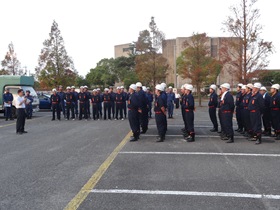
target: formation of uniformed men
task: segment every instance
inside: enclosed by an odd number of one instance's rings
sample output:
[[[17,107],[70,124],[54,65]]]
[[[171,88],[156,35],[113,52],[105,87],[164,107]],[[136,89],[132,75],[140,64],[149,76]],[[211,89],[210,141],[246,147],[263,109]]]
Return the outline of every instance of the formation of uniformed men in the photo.
[[[86,86],[82,86],[79,93],[75,92],[75,87],[67,87],[66,92],[62,92],[62,86],[58,92],[54,88],[51,98],[53,116],[52,120],[55,120],[55,113],[57,116],[57,120],[61,119],[60,114],[62,110],[66,120],[78,118],[79,120],[91,118],[91,115],[93,120],[106,119],[124,120],[128,115],[130,125],[133,135],[129,141],[138,141],[140,134],[146,133],[148,129],[149,118],[152,116],[152,104],[154,100],[154,112],[158,133],[157,142],[164,142],[167,129],[167,118],[173,118],[173,113],[175,101],[175,94],[170,86],[166,92],[166,83],[156,85],[155,90],[155,95],[152,94],[150,89],[138,82],[135,84],[131,84],[128,93],[124,92],[124,87],[118,87],[115,93],[112,87],[104,89],[104,93],[101,93],[100,89],[94,89],[91,94]],[[241,133],[251,141],[255,141],[256,144],[262,144],[262,135],[270,136],[273,128],[275,134],[273,136],[280,141],[280,93],[278,93],[280,86],[277,84],[271,86],[271,97],[265,88],[259,83],[243,85],[238,83],[236,97],[235,101],[231,91],[229,83],[225,83],[220,86],[220,92],[218,96],[217,91],[217,85],[210,85],[210,95],[208,104],[209,110],[209,116],[214,127],[209,131],[220,133],[221,139],[229,143],[234,143],[233,118],[235,112],[238,127],[235,131]],[[189,84],[186,84],[181,87],[181,99],[180,97],[181,110],[184,126],[182,132],[184,139],[188,142],[195,142],[194,117],[195,105],[194,98],[192,94],[193,86]],[[218,131],[218,121],[219,119],[221,130]],[[262,125],[263,123],[264,131],[262,131]],[[218,108],[218,118],[216,112]]]
[[[100,89],[95,89],[90,93],[87,86],[81,86],[79,92],[76,92],[74,86],[66,88],[66,92],[63,91],[62,86],[59,86],[59,90],[53,89],[50,97],[52,109],[52,120],[56,119],[61,120],[61,112],[66,120],[75,120],[76,118],[80,120],[84,119],[87,120],[92,118],[94,120],[106,119],[124,120],[127,116],[127,102],[129,98],[129,93],[125,92],[123,86],[116,88],[116,92],[113,91],[113,87],[105,88],[103,94]],[[142,102],[140,104],[142,112],[140,116],[141,119],[139,121],[142,129],[141,133],[145,133],[148,128],[148,119],[152,117],[152,113],[151,108],[153,100],[153,95],[148,87],[147,88],[140,83],[137,83],[137,94],[139,95],[138,99]]]
[[[280,86],[277,84],[272,85],[270,90],[271,96],[268,93],[267,89],[259,83],[243,85],[244,84],[238,84],[235,103],[230,91],[230,86],[227,82],[220,86],[221,92],[220,96],[217,96],[216,91],[217,86],[213,85],[210,86],[210,93],[211,93],[208,105],[209,107],[209,115],[213,125],[213,129],[209,130],[212,132],[218,132],[218,125],[216,115],[216,110],[218,107],[218,115],[221,127],[221,139],[226,141],[228,143],[234,143],[234,135],[232,123],[234,110],[235,110],[237,123],[238,128],[234,131],[241,133],[250,141],[255,141],[255,144],[262,144],[262,135],[276,137],[276,140],[280,140],[280,94],[278,93]],[[272,127],[275,134],[271,134]],[[263,124],[264,129],[262,132],[262,125]]]

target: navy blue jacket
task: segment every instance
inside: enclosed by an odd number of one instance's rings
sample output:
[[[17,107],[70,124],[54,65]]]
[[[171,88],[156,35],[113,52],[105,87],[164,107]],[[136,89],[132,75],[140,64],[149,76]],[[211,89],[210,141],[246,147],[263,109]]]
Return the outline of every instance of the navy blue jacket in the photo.
[[[193,110],[194,110],[195,106],[194,98],[192,94],[191,93],[189,94],[185,94],[183,100],[182,106],[184,109]]]
[[[229,112],[227,111],[229,111],[233,112],[234,110],[234,99],[230,92],[227,92],[224,97],[222,101],[221,99],[220,106],[220,111],[224,112],[225,111]]]
[[[5,103],[10,102],[8,101],[13,101],[13,96],[10,92],[8,93],[3,94],[3,99]]]
[[[139,107],[140,108],[139,100],[138,96],[139,98],[138,94],[134,93],[130,94],[129,95],[128,102],[127,106],[128,110],[134,111],[138,111]]]
[[[259,92],[253,95],[252,93],[251,99],[249,103],[248,108],[250,111],[261,112],[263,112],[264,108],[264,100],[262,95]]]
[[[218,97],[216,93],[217,92],[213,92],[210,96],[208,106],[211,108],[217,108],[218,104]]]
[[[154,112],[156,113],[158,112],[159,114],[159,112],[163,114],[164,114],[161,109],[163,106],[164,108],[164,101],[162,97],[163,93],[161,93],[156,99],[154,105]]]

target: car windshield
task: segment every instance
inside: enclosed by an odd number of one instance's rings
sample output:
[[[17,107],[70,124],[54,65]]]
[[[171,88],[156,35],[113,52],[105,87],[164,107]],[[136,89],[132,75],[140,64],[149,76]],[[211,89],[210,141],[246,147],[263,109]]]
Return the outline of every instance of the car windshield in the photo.
[[[6,86],[9,87],[10,91],[10,93],[14,94],[12,95],[17,95],[17,93],[18,89],[22,88],[25,93],[28,89],[30,91],[30,95],[32,95],[34,97],[38,97],[37,94],[33,88],[34,87],[28,86]]]

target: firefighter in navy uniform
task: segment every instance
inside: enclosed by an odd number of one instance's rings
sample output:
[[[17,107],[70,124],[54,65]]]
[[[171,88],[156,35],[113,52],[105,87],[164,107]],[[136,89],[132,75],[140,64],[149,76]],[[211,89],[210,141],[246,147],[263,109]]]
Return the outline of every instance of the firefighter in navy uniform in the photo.
[[[239,99],[239,102],[237,104],[239,108],[240,114],[240,130],[236,132],[243,133],[244,131],[244,106],[243,101],[244,101],[243,99],[246,94],[246,92],[247,86],[245,85],[244,84],[241,88],[241,95]]]
[[[140,134],[140,124],[139,115],[141,111],[141,108],[139,103],[138,94],[136,93],[137,87],[135,84],[131,84],[129,90],[129,95],[127,107],[128,109],[128,117],[130,126],[133,133],[133,135],[130,140],[131,142],[138,141]]]
[[[276,140],[280,140],[280,96],[279,91],[278,93],[280,87],[279,84],[275,84],[271,86],[271,95],[270,110],[271,116],[272,128],[273,128],[275,132]]]
[[[55,112],[57,115],[57,119],[59,120],[61,119],[60,114],[60,109],[61,101],[60,101],[61,99],[59,95],[57,94],[57,90],[55,89],[52,90],[53,93],[50,98],[51,103],[52,107],[52,121],[56,120],[55,119]]]
[[[220,105],[221,119],[225,135],[222,139],[223,140],[227,140],[226,144],[227,143],[233,143],[234,141],[234,135],[232,122],[233,118],[234,106],[234,101],[233,97],[229,91],[230,89],[230,85],[227,83],[221,84],[222,94]]]
[[[185,91],[184,110],[185,119],[187,126],[186,128],[188,137],[187,135],[184,139],[188,141],[186,142],[194,142],[195,140],[194,121],[194,113],[195,105],[194,98],[192,94],[193,86],[189,84],[187,85],[185,85]]]
[[[140,114],[140,124],[142,129],[141,133],[146,133],[148,129],[148,120],[149,122],[148,113],[148,101],[145,93],[142,89],[142,84],[139,82],[136,83],[137,89],[137,94],[139,99],[139,103],[142,111]]]
[[[264,109],[264,100],[262,96],[259,92],[261,85],[260,83],[255,83],[253,87],[251,99],[248,106],[248,110],[250,111],[250,118],[252,133],[252,138],[248,140],[255,141],[257,142],[254,144],[261,144],[262,127],[261,116]]]
[[[212,84],[210,87],[210,94],[211,92],[208,105],[209,109],[209,114],[211,121],[213,124],[213,129],[209,130],[212,132],[217,132],[218,130],[218,125],[216,111],[218,104],[218,95],[216,93],[216,87],[217,89],[216,85]]]
[[[244,127],[244,131],[240,133],[245,135],[243,136],[250,138],[252,135],[251,125],[250,118],[250,111],[248,110],[248,106],[251,99],[253,85],[250,83],[246,85],[246,93],[243,98],[243,105],[244,109],[243,113],[244,121],[243,123]]]
[[[220,133],[220,137],[223,138],[225,137],[224,129],[221,118],[221,108],[220,110],[221,106],[221,98],[222,96],[221,87],[219,87],[218,103],[218,107],[217,105],[218,111],[218,118],[220,123],[221,129],[221,130],[217,132]]]
[[[88,99],[85,103],[85,107],[87,111],[87,115],[89,119],[91,119],[90,104],[91,94],[88,90],[88,86],[84,86],[84,91],[86,94]]]
[[[25,99],[26,97],[29,101],[27,102],[30,102],[26,104],[26,111],[25,109],[26,113],[26,118],[31,120],[33,111],[32,104],[34,100],[32,95],[30,95],[30,90],[26,90],[26,92]]]
[[[79,104],[79,120],[83,120],[82,119],[84,115],[85,120],[89,119],[88,118],[87,113],[88,113],[86,107],[87,109],[86,102],[87,101],[89,100],[86,93],[84,92],[84,88],[82,85],[80,88],[80,93],[78,94]]]
[[[157,86],[156,84],[155,92],[157,96],[155,101],[154,106],[155,119],[157,127],[158,133],[158,138],[157,142],[162,142],[165,140],[166,128],[166,120],[167,122],[166,115],[166,108],[164,105],[164,101],[162,97],[163,91],[164,91],[164,87],[163,86],[158,84]]]
[[[66,101],[66,120],[69,120],[70,116],[70,110],[71,112],[71,119],[74,120],[75,120],[74,109],[74,104],[73,106],[74,99],[74,95],[72,91],[71,93],[71,89],[72,88],[68,87],[67,86],[64,100]]]
[[[12,109],[13,95],[9,92],[9,88],[7,86],[5,89],[5,94],[4,92],[3,97],[5,112],[5,117],[7,122],[8,120],[9,117],[11,121],[12,119],[13,121],[12,114]]]
[[[241,89],[243,85],[244,84],[239,83],[237,86],[237,91],[235,104],[236,108],[236,117],[238,128],[234,131],[241,132],[243,131],[243,125],[241,109],[240,105],[243,99]]]
[[[66,117],[65,112],[65,102],[64,104],[65,93],[63,91],[63,86],[61,85],[59,85],[59,88],[57,92],[57,96],[58,94],[60,98],[60,108],[59,106],[60,111],[64,112],[63,113],[64,118]]]
[[[173,92],[173,88],[170,86],[169,85],[167,96],[167,104],[168,112],[168,116],[169,120],[171,118],[173,118],[173,114],[175,99],[175,93]]]
[[[115,100],[116,94],[113,89],[114,89],[111,85],[109,88],[109,93],[111,96],[111,112],[114,120],[115,116],[115,113],[116,109]]]
[[[92,108],[92,112],[93,120],[99,120],[99,110],[100,96],[98,94],[96,89],[94,89],[92,93],[91,99],[89,100],[91,100]]]
[[[120,120],[124,120],[123,117],[123,93],[121,93],[121,88],[119,87],[117,87],[117,93],[115,95],[116,111],[115,120],[119,120],[119,113],[120,115]]]
[[[124,117],[126,120],[127,116],[127,101],[128,97],[127,92],[124,91],[124,86],[119,87],[121,88],[121,92],[123,96],[122,99],[123,97],[123,109]]]
[[[187,137],[187,126],[185,118],[185,117],[184,111],[185,113],[184,107],[185,101],[186,97],[185,99],[186,94],[185,93],[185,85],[182,85],[181,88],[181,96],[180,100],[181,110],[182,117],[184,125],[184,126],[181,130],[184,138]]]
[[[107,119],[107,115],[108,113],[108,118],[110,121],[111,119],[111,110],[112,100],[112,96],[109,92],[109,90],[110,89],[106,88],[104,90],[103,98],[102,98],[104,110],[104,120],[106,120]]]
[[[151,117],[152,119],[152,109],[153,97],[153,93],[152,95],[151,91],[149,87],[147,87],[147,94],[146,92],[148,99],[149,113],[148,115],[150,119]]]
[[[271,97],[267,92],[267,91],[266,87],[262,86],[260,89],[260,92],[264,99],[264,108],[262,118],[264,129],[263,134],[266,136],[271,136],[271,122],[270,109],[270,105]]]
[[[100,100],[98,106],[100,119],[102,119],[103,114],[102,109],[103,95],[101,92],[100,88],[97,88],[97,94],[100,98]]]
[[[73,106],[75,111],[75,115],[77,119],[78,117],[78,94],[75,90],[75,86],[73,86],[71,87],[71,91],[73,94]]]

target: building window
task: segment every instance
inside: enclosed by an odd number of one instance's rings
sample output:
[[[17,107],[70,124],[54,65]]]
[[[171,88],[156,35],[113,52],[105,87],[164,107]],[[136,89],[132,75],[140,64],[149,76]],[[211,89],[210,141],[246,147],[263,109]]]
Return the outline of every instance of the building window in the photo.
[[[212,45],[211,48],[211,57],[217,57],[217,52],[218,48],[217,50],[217,45]]]

